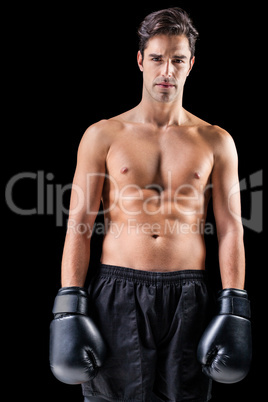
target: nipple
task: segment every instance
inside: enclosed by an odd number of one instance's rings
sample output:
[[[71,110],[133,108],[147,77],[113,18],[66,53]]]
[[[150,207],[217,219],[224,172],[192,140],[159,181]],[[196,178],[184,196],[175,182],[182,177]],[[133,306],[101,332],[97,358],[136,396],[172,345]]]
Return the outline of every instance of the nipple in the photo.
[[[199,172],[195,172],[194,175],[194,176],[196,179],[200,179],[200,177],[201,177]]]
[[[127,167],[123,167],[120,169],[120,173],[124,174],[128,172],[128,168]]]

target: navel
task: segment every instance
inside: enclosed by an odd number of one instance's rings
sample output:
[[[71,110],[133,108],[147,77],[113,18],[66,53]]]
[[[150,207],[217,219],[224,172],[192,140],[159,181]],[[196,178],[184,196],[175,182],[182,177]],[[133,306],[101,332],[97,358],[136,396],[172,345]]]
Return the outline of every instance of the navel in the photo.
[[[194,176],[196,179],[200,179],[200,177],[201,177],[199,172],[195,172],[194,175]]]
[[[123,167],[120,169],[120,173],[124,174],[128,172],[128,168],[127,167]]]

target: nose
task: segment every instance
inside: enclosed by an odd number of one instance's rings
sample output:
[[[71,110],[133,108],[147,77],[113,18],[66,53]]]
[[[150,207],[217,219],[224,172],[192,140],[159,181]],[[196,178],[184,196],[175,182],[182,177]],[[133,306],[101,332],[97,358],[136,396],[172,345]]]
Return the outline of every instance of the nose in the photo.
[[[167,60],[165,64],[163,65],[162,76],[166,78],[170,78],[172,75],[173,70],[172,69],[173,67],[171,62],[169,61],[171,60]]]

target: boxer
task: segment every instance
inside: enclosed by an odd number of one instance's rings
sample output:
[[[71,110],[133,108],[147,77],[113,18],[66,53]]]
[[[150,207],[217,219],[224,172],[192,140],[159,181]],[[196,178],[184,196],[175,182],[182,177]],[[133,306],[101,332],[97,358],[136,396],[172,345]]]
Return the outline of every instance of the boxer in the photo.
[[[237,153],[233,139],[225,130],[202,120],[183,108],[182,101],[185,82],[195,63],[195,44],[198,33],[186,12],[179,8],[171,8],[151,13],[145,18],[138,31],[140,40],[137,62],[143,77],[142,101],[131,110],[112,118],[95,123],[86,130],[80,142],[70,204],[69,222],[62,259],[62,287],[57,295],[53,309],[55,317],[51,325],[50,350],[51,370],[60,381],[70,384],[81,383],[85,401],[180,401],[205,402],[211,398],[211,381],[233,383],[242,380],[249,371],[251,352],[250,307],[245,285],[245,258],[241,217]],[[204,239],[204,227],[209,199],[212,198],[217,231],[222,289],[219,293],[216,316],[209,322],[209,302],[205,267],[206,249]],[[101,201],[103,206],[105,226],[100,264],[87,290],[84,286],[90,259],[90,240]],[[116,62],[122,67],[124,59],[119,55]]]

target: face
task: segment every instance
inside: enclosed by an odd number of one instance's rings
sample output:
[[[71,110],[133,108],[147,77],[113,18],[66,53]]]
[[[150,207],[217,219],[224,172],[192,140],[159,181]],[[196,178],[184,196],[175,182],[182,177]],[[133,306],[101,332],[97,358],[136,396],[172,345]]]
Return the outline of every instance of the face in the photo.
[[[143,61],[140,51],[138,53],[138,64],[140,69],[143,73],[143,81],[144,95],[152,98],[157,101],[166,103],[175,101],[181,98],[185,81],[194,63],[194,58],[191,59],[191,54],[188,39],[183,35],[175,35],[171,36],[163,35],[158,35],[150,38],[144,51],[144,56]]]

